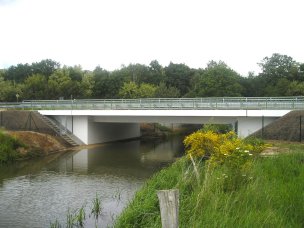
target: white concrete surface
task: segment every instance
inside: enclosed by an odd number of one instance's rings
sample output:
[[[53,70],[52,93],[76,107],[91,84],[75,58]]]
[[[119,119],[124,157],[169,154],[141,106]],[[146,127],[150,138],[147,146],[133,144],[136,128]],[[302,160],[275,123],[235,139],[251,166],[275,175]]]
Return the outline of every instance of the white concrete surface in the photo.
[[[263,117],[239,117],[237,118],[238,128],[238,136],[244,138],[266,126],[278,118],[276,117],[264,117],[264,119],[263,121]],[[263,125],[264,123],[264,126]]]
[[[112,117],[116,116],[117,117],[149,117],[162,117],[166,116],[168,117],[172,116],[189,117],[201,116],[210,117],[238,117],[242,116],[244,117],[261,116],[276,117],[280,117],[286,114],[292,110],[38,110],[43,115],[63,115],[72,116],[70,115],[77,116],[97,116]]]
[[[43,115],[52,116],[59,121],[65,126],[86,144],[92,144],[118,140],[130,138],[139,137],[140,133],[139,123],[172,123],[195,124],[233,124],[238,123],[238,135],[241,137],[245,137],[262,128],[262,123],[264,120],[264,127],[275,120],[291,111],[292,110],[40,110],[39,112]]]

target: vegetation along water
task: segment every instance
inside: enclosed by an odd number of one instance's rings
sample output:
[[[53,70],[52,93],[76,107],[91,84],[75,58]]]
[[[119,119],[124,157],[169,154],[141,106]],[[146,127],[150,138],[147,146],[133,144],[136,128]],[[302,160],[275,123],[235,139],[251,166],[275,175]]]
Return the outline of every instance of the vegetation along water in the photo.
[[[244,140],[239,140],[231,133],[220,135],[210,131],[204,132],[200,131],[184,139],[187,146],[187,156],[180,159],[171,166],[154,175],[135,196],[134,200],[130,204],[115,223],[115,227],[161,227],[161,222],[158,202],[156,191],[160,189],[180,189],[179,227],[304,227],[304,221],[304,180],[304,144],[287,144],[277,143],[275,153],[271,152],[271,156],[264,154],[260,154],[266,145],[262,141],[254,139]],[[207,162],[203,159],[208,157]]]

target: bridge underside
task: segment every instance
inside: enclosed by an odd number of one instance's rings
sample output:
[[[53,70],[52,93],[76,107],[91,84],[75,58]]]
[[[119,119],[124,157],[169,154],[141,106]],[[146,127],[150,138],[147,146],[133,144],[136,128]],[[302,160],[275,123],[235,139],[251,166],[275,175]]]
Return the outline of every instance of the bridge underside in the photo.
[[[48,110],[46,111],[40,111],[41,114],[51,116],[55,119],[76,136],[85,144],[94,144],[140,137],[140,123],[164,123],[169,124],[173,123],[190,124],[230,124],[235,127],[237,132],[240,137],[245,137],[266,126],[281,116],[289,112],[289,111],[275,110],[278,112],[269,112],[269,110],[264,110],[265,112],[261,112],[262,110],[258,110],[259,112],[251,112],[244,110],[237,110],[233,112],[222,110],[210,110],[198,113],[193,110],[186,110],[189,112],[178,113],[173,110],[166,112],[153,112],[156,110],[146,110],[146,112],[132,112],[116,110],[114,115],[112,112],[89,110],[88,112],[84,111],[81,114],[73,110],[65,111]]]

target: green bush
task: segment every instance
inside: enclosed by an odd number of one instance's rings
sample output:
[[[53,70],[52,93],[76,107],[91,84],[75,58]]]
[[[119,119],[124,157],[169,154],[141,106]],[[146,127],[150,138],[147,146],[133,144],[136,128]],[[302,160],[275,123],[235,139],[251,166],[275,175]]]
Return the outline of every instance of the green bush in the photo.
[[[20,153],[16,150],[20,147],[24,147],[24,146],[20,141],[15,138],[8,135],[1,131],[0,132],[0,163],[5,163],[11,161],[13,161],[20,157]]]

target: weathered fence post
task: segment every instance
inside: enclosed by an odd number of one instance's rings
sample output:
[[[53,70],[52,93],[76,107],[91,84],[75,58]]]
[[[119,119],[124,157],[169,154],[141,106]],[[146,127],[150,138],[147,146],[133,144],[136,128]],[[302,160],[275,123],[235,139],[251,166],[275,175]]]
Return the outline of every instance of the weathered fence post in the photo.
[[[179,190],[175,189],[171,189],[173,190],[159,190],[157,193],[160,205],[161,218],[162,224],[162,228],[178,228],[178,222],[179,202]]]
[[[1,118],[0,119],[0,126],[3,126],[3,111],[0,111]]]
[[[299,140],[301,143],[302,139],[302,117],[300,114],[300,118],[299,121],[300,119],[299,126]]]

